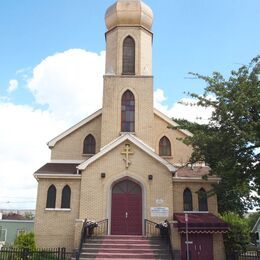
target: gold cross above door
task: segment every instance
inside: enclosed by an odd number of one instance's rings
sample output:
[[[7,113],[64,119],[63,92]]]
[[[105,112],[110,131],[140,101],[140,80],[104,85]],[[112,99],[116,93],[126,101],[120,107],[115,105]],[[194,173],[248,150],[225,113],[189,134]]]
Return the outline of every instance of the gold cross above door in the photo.
[[[125,144],[124,151],[121,152],[122,155],[125,155],[125,158],[122,159],[124,160],[126,165],[125,166],[127,169],[131,163],[130,158],[129,160],[129,155],[133,155],[135,153],[131,152],[130,144]]]

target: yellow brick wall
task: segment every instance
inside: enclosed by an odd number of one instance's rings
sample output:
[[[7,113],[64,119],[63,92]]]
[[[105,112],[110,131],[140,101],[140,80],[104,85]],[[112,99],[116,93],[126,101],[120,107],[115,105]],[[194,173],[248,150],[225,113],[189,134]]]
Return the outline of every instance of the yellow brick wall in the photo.
[[[106,33],[106,74],[110,74],[121,75],[122,73],[122,64],[123,58],[122,60],[123,50],[123,41],[127,36],[131,36],[135,41],[135,74],[139,76],[140,75],[152,75],[152,34],[146,30],[140,27],[118,27]]]
[[[78,218],[79,212],[80,180],[45,179],[41,179],[38,183],[38,189],[36,211],[35,222],[34,229],[37,247],[42,248],[48,248],[65,247],[69,250],[72,250],[74,246],[74,238],[75,222]],[[56,186],[57,191],[56,196],[56,208],[61,208],[61,198],[62,190],[65,185],[69,185],[71,189],[71,211],[60,211],[56,210],[50,211],[45,209],[46,205],[47,193],[48,187],[53,184]]]
[[[189,188],[190,189],[192,193],[193,205],[193,211],[197,211],[199,210],[198,205],[198,194],[196,193],[200,188],[204,188],[206,192],[212,189],[211,185],[208,181],[204,180],[200,180],[202,181],[192,181],[174,182],[173,185],[173,211],[176,212],[182,212],[183,210],[183,192],[185,188]],[[216,215],[218,214],[217,200],[217,196],[213,195],[208,198],[208,211]]]
[[[102,117],[101,143],[101,147],[102,147],[109,143],[119,136],[121,131],[121,102],[122,96],[125,91],[129,89],[134,94],[135,98],[135,135],[149,145],[153,146],[153,122],[154,118],[153,111],[153,77],[139,77],[123,76],[119,77],[109,76],[105,76],[104,80],[103,110]]]
[[[83,155],[83,145],[85,137],[89,134],[93,135],[96,141],[96,149],[97,153],[100,149],[101,137],[101,115],[94,119],[78,129],[64,138],[57,142],[51,151],[51,159],[54,160],[83,160],[87,159],[87,157]]]
[[[170,128],[167,127],[170,125],[161,118],[156,115],[154,115],[154,127],[153,125],[154,133],[154,141],[153,146],[158,154],[159,154],[159,142],[161,138],[165,135],[170,141],[171,142],[171,146],[172,156],[166,158],[168,161],[174,164],[181,165],[186,163],[189,159],[192,152],[192,147],[185,145],[182,141],[177,139],[184,138],[186,138],[184,134],[178,130],[174,130]]]
[[[85,171],[82,172],[81,191],[80,216],[81,219],[88,218],[97,220],[101,220],[106,218],[110,219],[110,213],[111,203],[110,199],[111,195],[111,187],[114,182],[121,178],[128,176],[132,178],[144,186],[143,193],[144,216],[142,217],[158,222],[163,220],[166,218],[152,218],[150,212],[150,207],[158,206],[156,203],[156,199],[163,199],[163,204],[159,206],[169,207],[169,218],[172,218],[173,207],[172,209],[173,202],[171,176],[170,173],[166,167],[149,156],[132,144],[131,149],[135,154],[130,156],[131,164],[127,170],[121,154],[125,145],[123,143],[109,153],[105,155],[94,163],[88,166]],[[106,173],[106,176],[103,180],[100,175],[101,171]],[[153,180],[149,181],[148,179],[148,175],[153,175]]]

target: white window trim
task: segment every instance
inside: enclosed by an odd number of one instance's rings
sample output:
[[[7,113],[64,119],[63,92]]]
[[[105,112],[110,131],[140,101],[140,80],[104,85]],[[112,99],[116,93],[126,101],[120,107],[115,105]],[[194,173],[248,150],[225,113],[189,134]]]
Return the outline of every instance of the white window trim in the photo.
[[[55,211],[66,212],[70,212],[71,210],[71,208],[45,208],[45,211]]]
[[[5,231],[5,236],[4,234],[5,239],[4,237],[5,240],[4,241],[0,241],[0,244],[2,242],[6,242],[7,236],[7,229],[1,229],[1,231]]]

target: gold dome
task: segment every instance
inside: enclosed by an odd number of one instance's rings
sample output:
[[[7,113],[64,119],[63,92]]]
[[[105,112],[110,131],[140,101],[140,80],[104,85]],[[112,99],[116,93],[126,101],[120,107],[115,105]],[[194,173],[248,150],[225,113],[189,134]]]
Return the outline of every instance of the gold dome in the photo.
[[[117,2],[108,8],[106,12],[105,18],[107,29],[109,30],[117,26],[121,25],[142,26],[147,29],[151,30],[153,19],[153,13],[150,7],[139,0],[117,0]]]

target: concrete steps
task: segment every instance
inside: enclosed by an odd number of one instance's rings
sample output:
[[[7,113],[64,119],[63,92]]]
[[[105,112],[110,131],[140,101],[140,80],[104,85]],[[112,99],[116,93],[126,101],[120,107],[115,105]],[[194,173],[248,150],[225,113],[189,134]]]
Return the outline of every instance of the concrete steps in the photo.
[[[150,259],[171,259],[169,252],[168,247],[164,241],[159,238],[155,239],[149,239],[145,237],[141,236],[104,236],[90,239],[85,243],[83,245],[81,254],[80,259],[100,259],[98,260],[107,259],[122,259],[126,260],[129,259],[133,260]]]

